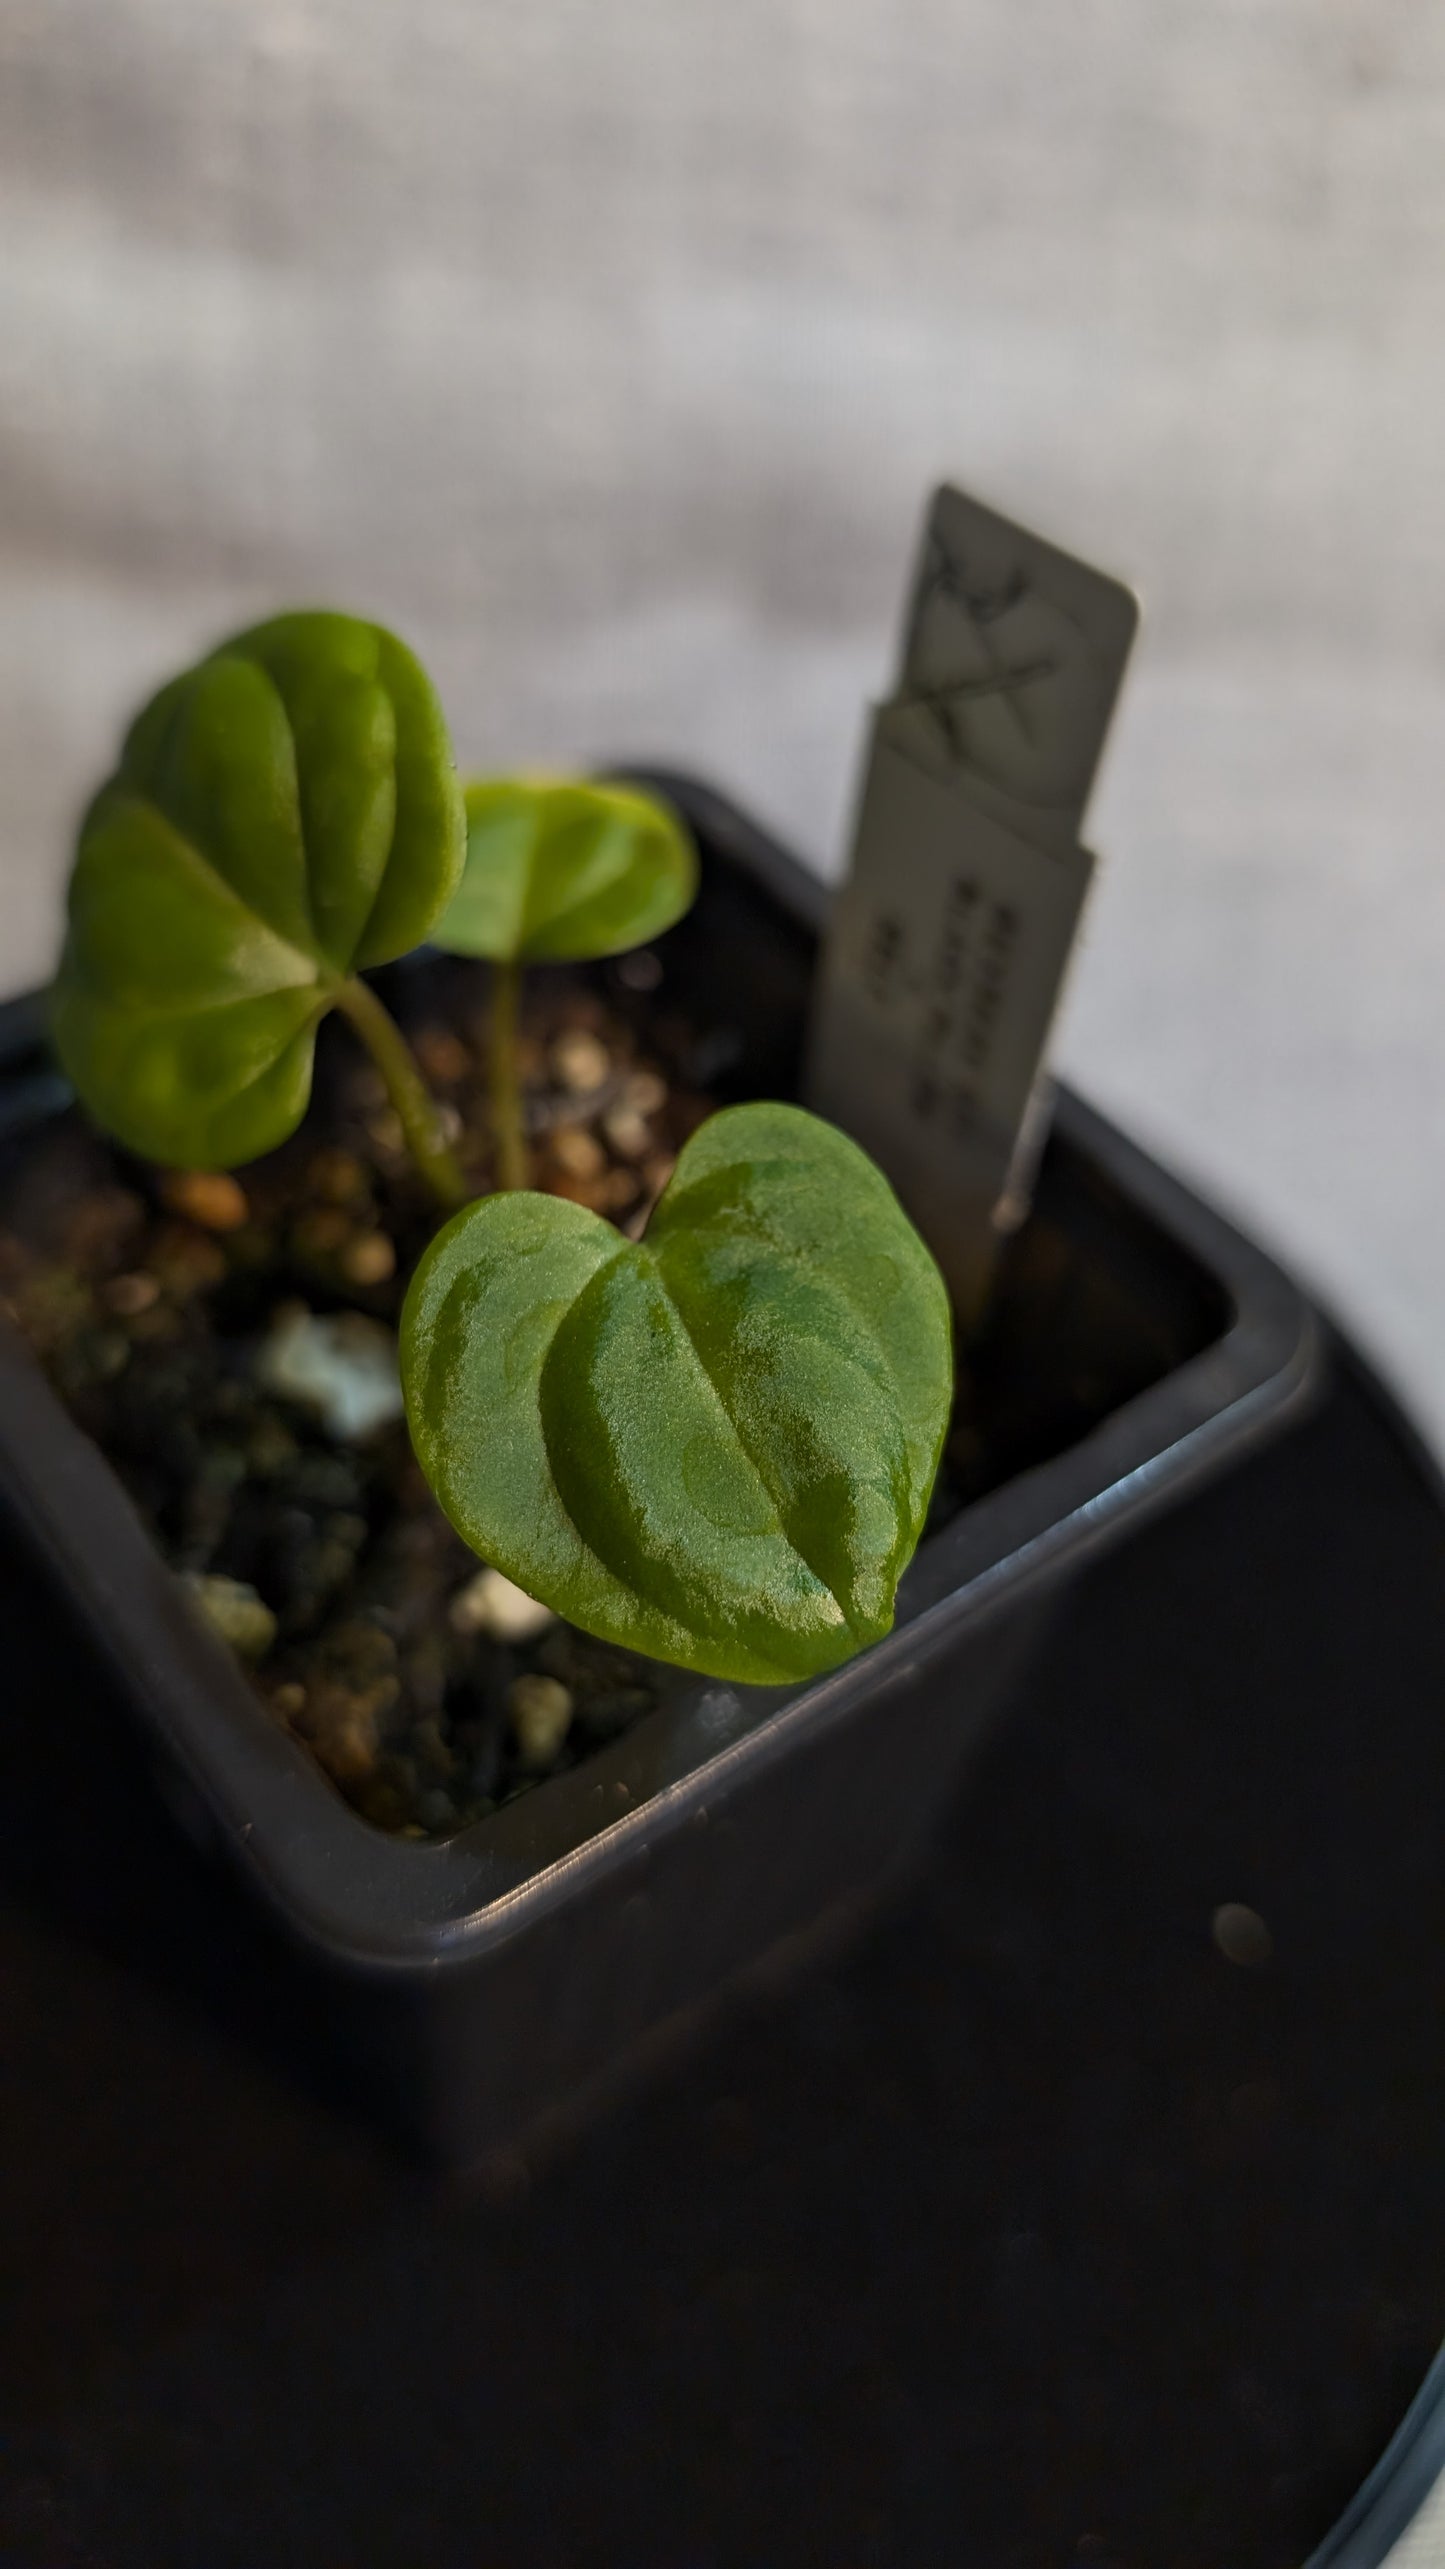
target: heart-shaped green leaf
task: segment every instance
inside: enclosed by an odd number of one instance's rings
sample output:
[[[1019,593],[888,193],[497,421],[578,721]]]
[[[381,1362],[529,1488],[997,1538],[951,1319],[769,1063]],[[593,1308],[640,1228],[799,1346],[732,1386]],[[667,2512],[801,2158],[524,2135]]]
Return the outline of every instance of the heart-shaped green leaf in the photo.
[[[402,1372],[415,1451],[442,1506],[467,1542],[531,1594],[592,1633],[707,1674],[762,1683],[798,1680],[836,1665],[891,1628],[897,1583],[921,1532],[950,1408],[950,1314],[940,1274],[880,1173],[842,1133],[794,1107],[759,1103],[717,1113],[687,1145],[641,1243],[633,1244],[584,1207],[531,1192],[491,1197],[457,1214],[427,1250],[407,1296],[402,1328]]]
[[[336,613],[289,614],[238,636],[160,691],[130,728],[118,768],[85,815],[71,884],[67,940],[53,996],[52,1027],[64,1066],[95,1116],[132,1148],[165,1163],[230,1167],[279,1144],[297,1125],[309,1098],[315,1028],[347,976],[411,950],[451,898],[464,858],[464,817],[446,726],[431,683],[407,648],[380,627]]]
[[[464,876],[450,907],[433,932],[433,941],[450,951],[518,964],[591,959],[626,951],[669,928],[691,906],[699,873],[691,840],[666,805],[633,789],[556,780],[520,779],[472,782],[465,790],[468,843]]]

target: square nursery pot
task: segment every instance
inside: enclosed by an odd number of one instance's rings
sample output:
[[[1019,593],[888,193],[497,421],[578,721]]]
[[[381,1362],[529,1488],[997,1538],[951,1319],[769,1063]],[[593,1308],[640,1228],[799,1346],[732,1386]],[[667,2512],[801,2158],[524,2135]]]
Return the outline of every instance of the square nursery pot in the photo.
[[[1032,1218],[1011,1250],[985,1368],[996,1386],[990,1469],[918,1549],[891,1637],[823,1680],[790,1689],[744,1689],[669,1673],[659,1707],[617,1741],[446,1841],[426,1844],[382,1834],[350,1809],[302,1747],[272,1723],[220,1643],[199,1623],[102,1456],[70,1419],[13,1331],[0,1328],[0,1491],[53,1584],[56,1614],[85,1626],[117,1674],[173,1808],[237,1869],[282,1925],[289,1972],[312,1983],[313,2014],[391,2119],[443,2160],[466,2163],[608,2086],[728,1988],[844,1925],[909,1870],[987,1730],[1022,1700],[1061,1585],[1204,1477],[1236,1466],[1313,1403],[1326,1365],[1324,1333],[1300,1291],[1265,1257],[1073,1096],[1061,1092]],[[721,1097],[793,1094],[824,895],[803,870],[718,796],[674,776],[655,777],[693,823],[703,856],[697,907],[658,947],[663,991],[701,1032],[702,1082]],[[44,1053],[37,1002],[4,1011],[0,1058],[0,1151],[24,1154],[68,1097]],[[395,976],[403,1013],[407,978],[433,969],[424,957]]]

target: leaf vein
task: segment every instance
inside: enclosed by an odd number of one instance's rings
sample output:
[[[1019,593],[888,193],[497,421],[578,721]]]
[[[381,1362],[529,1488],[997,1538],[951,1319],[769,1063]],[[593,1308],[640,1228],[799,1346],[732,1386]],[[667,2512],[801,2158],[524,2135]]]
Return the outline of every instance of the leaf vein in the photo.
[[[654,1256],[653,1265],[661,1287],[740,1452],[754,1472],[775,1513],[788,1546],[838,1606],[848,1629],[862,1642],[869,1637],[850,1612],[823,1569],[812,1558],[795,1531],[787,1498],[766,1462],[744,1434],[685,1315]]]
[[[153,821],[168,844],[194,871],[205,877],[215,892],[249,921],[257,924],[288,954],[307,966],[313,977],[323,960],[319,952],[309,954],[278,928],[233,885],[212,857],[172,821],[158,801],[151,795],[128,786],[123,797]]]

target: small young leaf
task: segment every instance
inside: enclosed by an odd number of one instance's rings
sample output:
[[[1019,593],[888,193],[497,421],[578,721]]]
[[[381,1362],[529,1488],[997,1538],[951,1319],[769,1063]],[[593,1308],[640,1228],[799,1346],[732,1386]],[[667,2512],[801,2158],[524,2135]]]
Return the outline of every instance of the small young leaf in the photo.
[[[919,1538],[950,1409],[950,1314],[940,1274],[879,1171],[842,1133],[792,1106],[755,1104],[719,1112],[688,1143],[641,1243],[632,1244],[586,1208],[529,1192],[490,1197],[457,1214],[423,1255],[402,1315],[402,1373],[414,1445],[437,1498],[465,1540],[529,1594],[596,1635],[711,1675],[757,1682],[794,1681],[834,1666],[891,1628],[897,1582]]]
[[[478,781],[465,788],[468,844],[464,876],[450,907],[433,932],[433,941],[449,951],[519,964],[592,959],[625,951],[661,933],[683,915],[697,893],[697,861],[691,840],[671,812],[651,797],[632,789],[540,779]]]
[[[280,1143],[298,1124],[309,1097],[315,1029],[345,976],[411,950],[449,900],[463,865],[464,815],[446,727],[430,681],[405,646],[380,627],[335,613],[291,614],[239,635],[160,691],[132,725],[116,773],[95,798],[83,822],[69,897],[68,937],[52,999],[52,1032],[66,1070],[94,1116],[132,1148],[162,1162],[214,1168],[236,1165]]]

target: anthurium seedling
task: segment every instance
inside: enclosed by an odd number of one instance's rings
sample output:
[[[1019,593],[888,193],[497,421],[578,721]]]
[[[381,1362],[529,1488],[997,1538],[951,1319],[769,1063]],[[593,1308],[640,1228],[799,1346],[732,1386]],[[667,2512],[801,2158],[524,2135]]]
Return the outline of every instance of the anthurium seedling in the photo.
[[[417,947],[448,905],[462,874],[466,824],[445,721],[430,681],[412,654],[384,628],[343,614],[287,614],[237,636],[158,692],[130,728],[117,769],[86,812],[70,889],[67,939],[53,995],[52,1030],[62,1061],[85,1105],[129,1147],[167,1165],[232,1168],[280,1144],[298,1125],[310,1096],[316,1028],[332,1007],[343,1011],[375,1058],[415,1162],[444,1203],[461,1203],[467,1190],[439,1129],[435,1107],[397,1026],[360,973]]]
[[[588,1632],[704,1673],[757,1682],[794,1682],[833,1667],[886,1632],[928,1505],[951,1403],[951,1316],[940,1275],[877,1168],[841,1132],[789,1105],[744,1105],[717,1114],[690,1139],[639,1242],[575,1203],[527,1191],[515,1045],[518,976],[527,965],[620,953],[672,925],[692,900],[698,874],[692,844],[666,808],[627,788],[522,780],[460,789],[431,683],[403,646],[375,624],[322,613],[285,616],[238,636],[160,691],[138,718],[82,825],[52,1020],[64,1066],[96,1119],[137,1152],[193,1170],[232,1168],[293,1133],[309,1101],[317,1024],[336,1007],[373,1051],[417,1164],[448,1208],[466,1193],[409,1047],[361,973],[430,940],[491,958],[499,982],[492,1055],[504,1191],[457,1211],[425,1253],[406,1296],[400,1341],[403,1387],[415,1451],[439,1501],[468,1543],[523,1590]]]
[[[522,971],[535,963],[592,961],[630,950],[666,930],[688,909],[697,891],[697,860],[689,835],[666,806],[636,789],[555,779],[523,778],[473,781],[465,790],[467,853],[463,877],[449,907],[432,931],[433,942],[449,951],[488,959],[494,967],[489,1073],[499,1184],[508,1189],[527,1185],[527,1165],[517,1053],[517,1022]]]
[[[590,1633],[703,1673],[750,1682],[793,1682],[830,1669],[891,1629],[898,1581],[920,1535],[950,1410],[952,1367],[949,1305],[939,1272],[879,1171],[841,1132],[792,1106],[755,1103],[718,1112],[689,1141],[639,1243],[577,1204],[527,1192],[493,1195],[453,1217],[426,1251],[408,1292],[402,1327],[402,1372],[413,1444],[437,1498],[466,1542],[521,1587]]]

